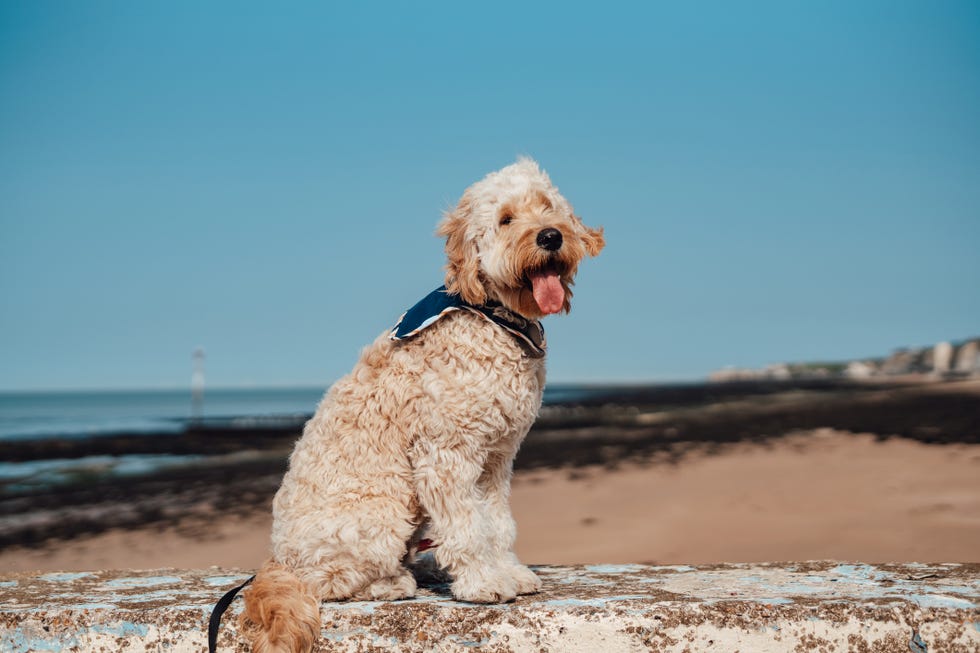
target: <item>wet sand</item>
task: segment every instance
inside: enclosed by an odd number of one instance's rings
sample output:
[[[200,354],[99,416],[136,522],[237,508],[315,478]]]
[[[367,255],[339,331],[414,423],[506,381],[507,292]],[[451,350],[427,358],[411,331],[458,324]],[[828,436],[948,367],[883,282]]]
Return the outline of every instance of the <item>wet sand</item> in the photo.
[[[519,531],[517,551],[526,562],[539,564],[652,562],[666,564],[827,559],[891,562],[978,561],[980,551],[980,382],[884,387],[779,388],[764,392],[718,389],[645,400],[641,391],[588,405],[546,409],[518,459],[511,500]],[[177,477],[139,479],[124,487],[95,485],[4,501],[0,568],[6,571],[225,566],[255,568],[265,558],[270,524],[269,505],[285,460],[281,445],[265,451],[227,456]]]

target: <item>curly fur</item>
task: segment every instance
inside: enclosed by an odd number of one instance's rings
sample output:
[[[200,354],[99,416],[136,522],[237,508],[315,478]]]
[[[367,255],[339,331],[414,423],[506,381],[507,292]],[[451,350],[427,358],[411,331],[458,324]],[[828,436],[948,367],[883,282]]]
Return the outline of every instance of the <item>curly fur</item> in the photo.
[[[513,458],[539,410],[545,378],[543,359],[529,357],[514,337],[479,316],[458,310],[407,341],[392,341],[385,332],[364,350],[353,370],[329,389],[296,446],[273,507],[272,557],[246,592],[243,625],[256,651],[309,651],[319,630],[318,601],[345,599],[394,600],[413,596],[417,585],[408,565],[422,529],[435,544],[435,562],[452,576],[452,594],[459,600],[488,603],[507,601],[540,588],[540,580],[512,553],[516,530],[508,505]],[[560,271],[565,297],[562,311],[569,311],[570,287],[582,257],[597,255],[604,245],[603,231],[587,228],[533,160],[523,158],[468,188],[456,208],[445,216],[437,232],[446,238],[446,287],[475,305],[491,299],[528,318],[542,317],[528,282],[528,273],[549,266]],[[562,247],[553,253],[536,245],[537,234],[544,228],[558,229],[563,237]]]

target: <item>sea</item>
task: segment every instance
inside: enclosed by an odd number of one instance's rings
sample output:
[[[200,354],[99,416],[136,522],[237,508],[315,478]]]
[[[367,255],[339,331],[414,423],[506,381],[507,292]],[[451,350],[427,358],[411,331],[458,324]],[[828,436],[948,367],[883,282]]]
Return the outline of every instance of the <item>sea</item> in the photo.
[[[191,390],[66,391],[58,392],[16,392],[0,393],[0,440],[90,437],[120,433],[164,434],[181,432],[195,416]],[[299,416],[311,414],[324,392],[324,388],[250,388],[246,389],[215,389],[204,392],[200,417],[212,420],[231,420],[252,416]]]
[[[13,461],[3,456],[4,443],[28,440],[56,440],[97,437],[121,434],[167,437],[183,432],[194,420],[213,426],[247,427],[251,423],[287,422],[299,425],[314,412],[325,391],[323,387],[257,388],[209,389],[204,392],[200,411],[196,415],[191,389],[157,390],[27,392],[0,392],[0,499],[76,482],[79,478],[100,479],[139,475],[190,465],[207,464],[207,456],[155,454],[100,455],[68,459],[46,458],[41,460]],[[586,386],[556,385],[546,388],[544,399],[546,405],[592,395],[597,389]]]
[[[0,392],[0,447],[5,440],[92,437],[121,433],[154,435],[179,433],[194,419],[202,419],[213,425],[241,423],[250,418],[299,418],[312,415],[325,391],[324,387],[301,387],[297,388],[243,388],[206,390],[199,415],[195,415],[191,389],[159,390],[25,392]],[[592,387],[581,385],[557,385],[547,387],[544,397],[545,404],[571,400],[588,395],[596,390]]]

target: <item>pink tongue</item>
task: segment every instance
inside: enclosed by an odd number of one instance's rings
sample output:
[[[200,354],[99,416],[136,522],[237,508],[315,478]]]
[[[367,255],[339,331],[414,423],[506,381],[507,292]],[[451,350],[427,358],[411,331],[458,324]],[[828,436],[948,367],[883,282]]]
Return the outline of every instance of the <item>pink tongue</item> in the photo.
[[[561,284],[559,274],[552,272],[532,274],[530,278],[534,298],[539,308],[543,314],[551,314],[559,312],[562,308],[564,303],[564,290]]]

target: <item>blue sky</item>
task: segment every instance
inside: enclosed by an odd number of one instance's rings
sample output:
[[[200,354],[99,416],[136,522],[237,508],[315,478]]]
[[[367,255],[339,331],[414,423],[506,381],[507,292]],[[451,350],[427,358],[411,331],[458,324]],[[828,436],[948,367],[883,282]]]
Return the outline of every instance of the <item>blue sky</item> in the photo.
[[[0,389],[177,387],[189,384],[192,348],[206,347],[210,385],[327,384],[350,369],[360,348],[441,280],[442,248],[433,234],[436,221],[470,183],[524,153],[536,157],[589,224],[606,226],[607,249],[580,269],[572,315],[546,318],[552,381],[693,379],[724,365],[757,366],[776,361],[848,358],[980,334],[980,5],[975,2],[860,2],[453,4],[3,2],[0,16]]]

